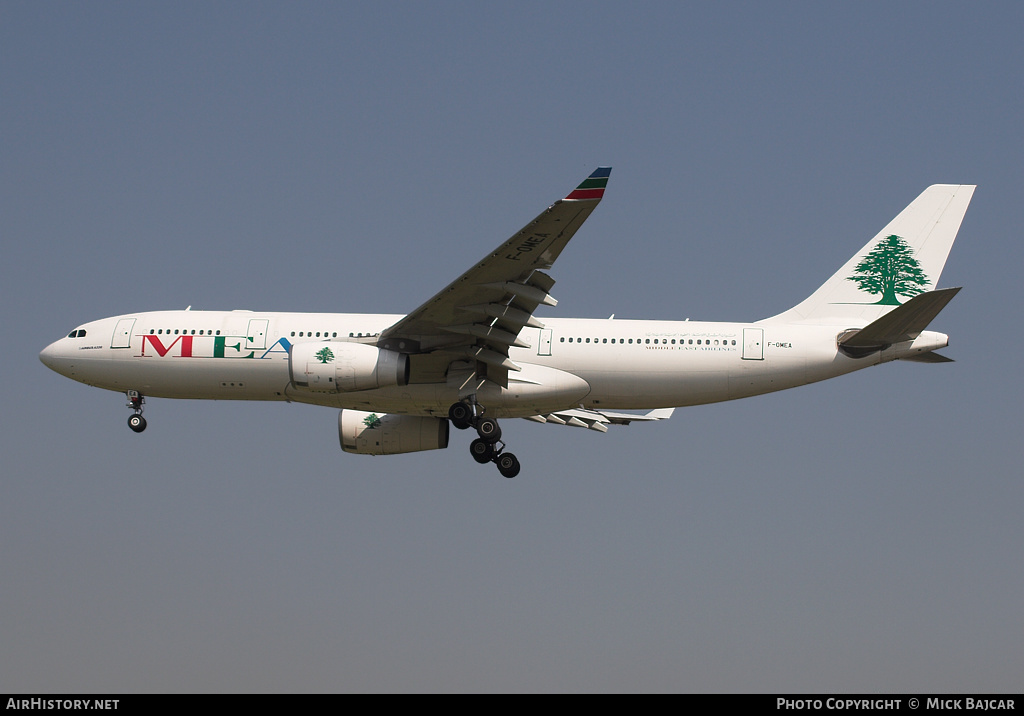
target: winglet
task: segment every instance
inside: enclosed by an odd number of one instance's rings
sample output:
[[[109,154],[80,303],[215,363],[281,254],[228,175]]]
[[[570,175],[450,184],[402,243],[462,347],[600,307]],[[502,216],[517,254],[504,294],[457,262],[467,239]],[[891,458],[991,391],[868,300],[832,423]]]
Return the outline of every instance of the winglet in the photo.
[[[611,171],[611,167],[599,167],[573,191],[565,197],[565,200],[575,201],[580,200],[599,200],[603,197],[605,190]]]

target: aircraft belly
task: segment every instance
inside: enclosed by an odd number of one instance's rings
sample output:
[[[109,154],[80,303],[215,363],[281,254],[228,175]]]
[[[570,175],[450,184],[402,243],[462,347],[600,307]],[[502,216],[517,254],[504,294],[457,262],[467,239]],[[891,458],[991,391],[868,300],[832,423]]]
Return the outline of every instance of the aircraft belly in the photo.
[[[475,391],[477,402],[486,407],[486,414],[491,417],[524,417],[577,406],[584,401],[591,389],[585,380],[568,372],[538,365],[524,364],[521,371],[509,375],[509,388],[502,388],[491,381],[483,381]],[[460,399],[460,386],[454,383],[413,384],[363,391],[326,393],[312,393],[289,388],[287,392],[288,400],[332,407],[373,411],[394,414],[427,415],[446,417],[450,406]]]
[[[279,360],[267,361],[216,358],[141,357],[130,361],[111,361],[111,366],[117,368],[102,386],[112,390],[138,390],[146,396],[191,399],[252,400],[285,400],[284,388],[288,381],[287,363]]]
[[[768,393],[808,383],[806,367],[801,359],[783,363],[745,362],[729,373],[729,399],[735,399]]]
[[[649,371],[634,373],[627,371],[586,372],[586,378],[594,387],[586,402],[587,407],[614,409],[646,409],[695,405],[722,399],[728,389],[728,372],[723,369],[684,370]]]

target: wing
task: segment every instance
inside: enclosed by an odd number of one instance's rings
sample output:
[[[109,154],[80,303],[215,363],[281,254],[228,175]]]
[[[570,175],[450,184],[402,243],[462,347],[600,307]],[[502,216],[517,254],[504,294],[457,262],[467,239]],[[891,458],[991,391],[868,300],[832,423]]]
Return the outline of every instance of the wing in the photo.
[[[544,327],[532,315],[539,305],[557,305],[549,292],[555,281],[542,271],[550,268],[568,242],[601,200],[611,171],[610,166],[597,169],[564,199],[557,201],[509,239],[429,300],[383,332],[376,342],[380,347],[413,354],[413,382],[444,380],[443,373],[453,360],[467,360],[474,377],[489,379],[507,388],[508,371],[520,368],[508,358],[510,346],[528,347],[517,336],[524,327]]]
[[[620,425],[627,425],[634,421],[654,421],[668,419],[674,413],[674,408],[652,410],[643,414],[623,413],[578,408],[559,411],[545,415],[532,416],[525,419],[543,423],[550,423],[587,428],[601,432],[607,432],[609,424]]]

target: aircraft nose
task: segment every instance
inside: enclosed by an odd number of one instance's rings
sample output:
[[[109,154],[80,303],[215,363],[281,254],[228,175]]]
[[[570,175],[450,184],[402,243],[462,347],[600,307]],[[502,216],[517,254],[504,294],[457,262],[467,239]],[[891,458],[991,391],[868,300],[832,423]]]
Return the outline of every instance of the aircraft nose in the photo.
[[[39,358],[42,363],[52,370],[59,372],[59,353],[58,342],[54,342],[42,350],[39,355]]]

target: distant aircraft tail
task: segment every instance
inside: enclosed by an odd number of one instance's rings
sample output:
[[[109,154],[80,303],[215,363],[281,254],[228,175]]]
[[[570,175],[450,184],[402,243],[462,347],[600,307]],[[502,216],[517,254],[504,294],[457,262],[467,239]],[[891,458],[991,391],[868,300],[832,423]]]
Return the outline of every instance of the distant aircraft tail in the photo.
[[[975,185],[934,185],[929,187],[871,240],[838,271],[809,297],[793,308],[763,321],[820,324],[845,324],[851,327],[867,325],[913,297],[931,291],[935,288],[974,191]]]

